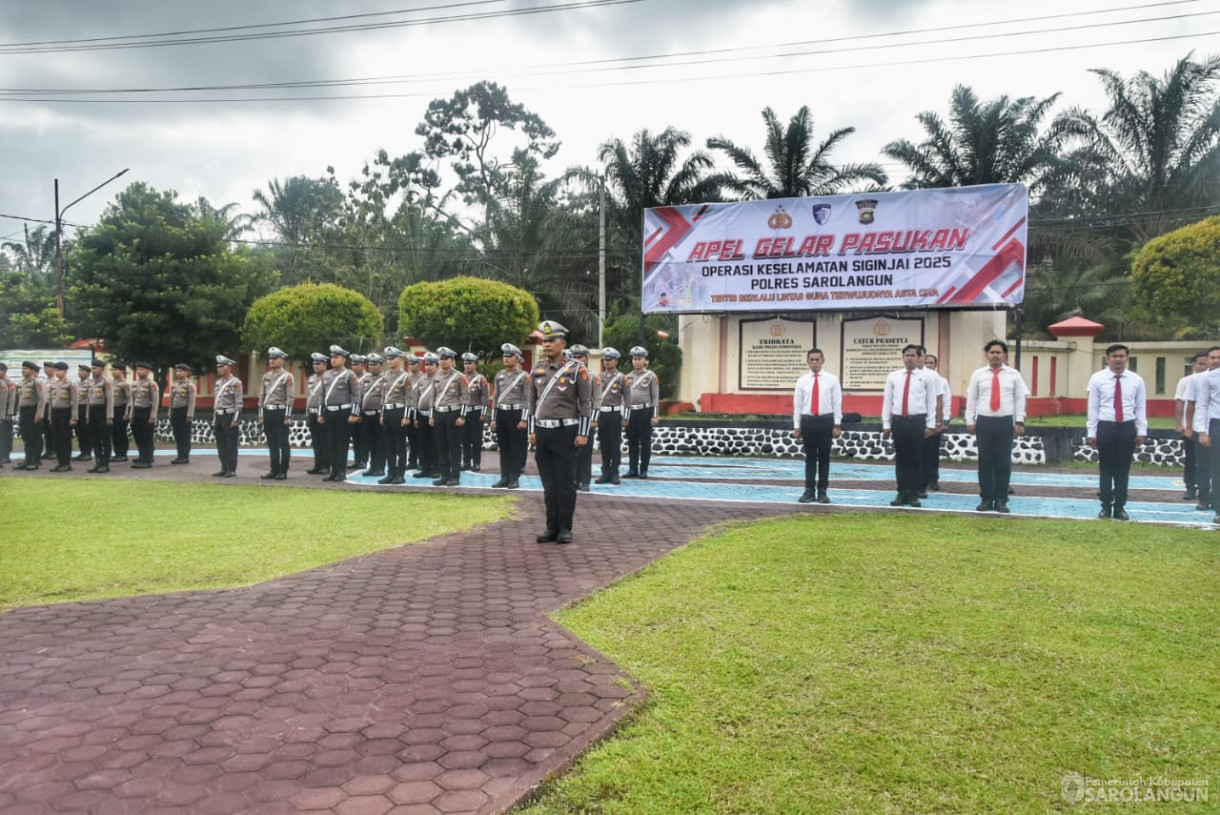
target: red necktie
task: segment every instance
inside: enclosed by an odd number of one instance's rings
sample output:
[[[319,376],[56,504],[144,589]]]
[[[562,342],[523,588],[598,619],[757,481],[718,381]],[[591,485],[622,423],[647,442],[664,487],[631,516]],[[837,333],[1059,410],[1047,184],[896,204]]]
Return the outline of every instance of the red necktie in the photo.
[[[993,378],[990,402],[990,408],[992,412],[997,414],[1001,407],[1001,395],[1000,372],[998,367],[993,370]]]
[[[903,391],[902,402],[902,410],[901,415],[905,417],[909,414],[908,408],[912,371],[906,371],[906,379]]]
[[[1115,413],[1115,422],[1124,422],[1123,414],[1122,401],[1121,376],[1116,376],[1115,389],[1114,409]]]
[[[813,387],[810,408],[810,413],[814,416],[819,415],[819,392],[820,394],[818,373],[815,373],[815,379]]]

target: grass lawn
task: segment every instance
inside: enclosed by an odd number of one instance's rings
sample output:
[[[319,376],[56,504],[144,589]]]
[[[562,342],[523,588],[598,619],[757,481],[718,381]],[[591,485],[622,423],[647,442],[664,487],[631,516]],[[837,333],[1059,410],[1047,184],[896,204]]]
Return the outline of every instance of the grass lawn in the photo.
[[[496,520],[512,513],[513,499],[501,497],[370,493],[120,480],[65,483],[46,478],[5,478],[0,484],[0,517],[5,518],[0,548],[0,609],[50,602],[184,590],[241,586]]]
[[[1156,811],[1215,812],[1220,791],[1220,685],[1215,676],[1220,660],[1220,542],[1213,532],[1113,523],[986,520],[956,517],[846,514],[807,516],[729,528],[684,549],[559,615],[561,622],[614,659],[652,691],[649,703],[619,731],[546,788],[526,813],[552,813],[1029,813],[1075,809],[1061,800],[1061,779],[1070,772],[1097,779],[1207,779],[1212,803],[1161,804]],[[1130,811],[1132,804],[1092,804],[1087,811]]]

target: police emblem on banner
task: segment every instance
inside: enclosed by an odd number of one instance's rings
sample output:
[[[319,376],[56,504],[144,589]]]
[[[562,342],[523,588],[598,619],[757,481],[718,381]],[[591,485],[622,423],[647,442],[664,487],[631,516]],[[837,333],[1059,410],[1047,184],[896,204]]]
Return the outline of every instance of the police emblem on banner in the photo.
[[[830,217],[832,209],[831,204],[821,203],[813,204],[812,210],[812,214],[817,224],[822,225],[826,224]]]
[[[859,223],[867,225],[873,223],[875,219],[875,212],[879,202],[875,199],[860,199],[855,202],[858,210],[858,217]]]

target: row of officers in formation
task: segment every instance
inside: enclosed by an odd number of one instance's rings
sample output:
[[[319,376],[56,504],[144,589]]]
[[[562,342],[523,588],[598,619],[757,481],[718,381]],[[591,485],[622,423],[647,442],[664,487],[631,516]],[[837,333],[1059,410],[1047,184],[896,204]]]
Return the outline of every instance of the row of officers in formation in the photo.
[[[500,477],[495,488],[517,489],[531,442],[535,445],[548,511],[547,539],[570,543],[576,491],[588,491],[593,480],[591,432],[598,432],[602,462],[598,484],[619,484],[621,478],[648,478],[652,431],[658,420],[660,383],[642,346],[630,349],[631,367],[620,371],[621,353],[612,347],[602,349],[602,371],[588,370],[589,349],[579,344],[566,348],[568,333],[559,323],[540,323],[544,356],[532,371],[524,369],[524,353],[510,342],[501,346],[504,366],[491,382],[477,370],[478,356],[466,352],[458,369],[456,352],[444,346],[417,356],[392,346],[368,355],[352,354],[336,344],[311,356],[313,371],[305,383],[306,415],[314,458],[308,473],[343,482],[349,469],[368,468],[361,474],[385,484],[404,484],[408,472],[437,486],[459,486],[461,470],[480,471],[484,422],[490,422],[500,451]],[[69,379],[67,362],[44,363],[23,362],[21,380],[12,383],[0,362],[0,422],[18,422],[26,456],[16,469],[39,469],[44,458],[57,460],[52,472],[71,471],[73,430],[81,443],[77,460],[94,460],[90,473],[107,473],[115,461],[128,461],[128,427],[138,451],[131,468],[153,467],[156,421],[163,398],[149,363],[136,361],[130,381],[124,363],[113,363],[108,377],[102,360],[80,365],[80,379]],[[295,381],[282,349],[271,347],[258,398],[258,416],[270,453],[270,467],[263,479],[284,480],[288,476]],[[214,385],[213,427],[220,466],[214,477],[236,476],[244,391],[234,360],[219,354]],[[175,378],[165,393],[178,455],[170,464],[189,464],[197,392],[190,365],[175,365]],[[0,465],[10,463],[12,432],[8,425],[0,433]],[[629,466],[622,474],[622,433],[628,438]]]
[[[939,490],[940,445],[952,415],[952,396],[949,381],[938,373],[938,360],[921,346],[910,343],[902,351],[902,366],[886,377],[882,407],[882,433],[893,441],[897,494],[890,505],[919,507],[930,491]],[[1144,443],[1148,430],[1145,382],[1129,366],[1129,349],[1116,343],[1106,348],[1106,366],[1091,377],[1087,387],[1087,443],[1098,452],[1100,518],[1130,520],[1127,511],[1129,472],[1136,447]],[[1008,365],[1008,345],[996,338],[982,348],[986,364],[971,373],[965,400],[966,432],[976,437],[980,512],[1010,513],[1012,457],[1015,438],[1025,434],[1027,388],[1019,371]],[[794,389],[793,413],[794,435],[803,442],[805,457],[805,489],[798,501],[828,503],[830,451],[833,439],[841,435],[842,393],[838,378],[822,369],[826,360],[820,348],[807,351],[808,372],[799,378]],[[1192,415],[1199,445],[1216,451],[1207,434],[1220,431],[1220,399],[1220,371],[1193,377],[1198,407]],[[1193,450],[1188,442],[1188,485],[1194,484]],[[1220,454],[1211,453],[1211,469],[1220,472]],[[1201,499],[1199,509],[1211,509],[1210,498]],[[1216,367],[1220,370],[1220,349],[1216,349]]]

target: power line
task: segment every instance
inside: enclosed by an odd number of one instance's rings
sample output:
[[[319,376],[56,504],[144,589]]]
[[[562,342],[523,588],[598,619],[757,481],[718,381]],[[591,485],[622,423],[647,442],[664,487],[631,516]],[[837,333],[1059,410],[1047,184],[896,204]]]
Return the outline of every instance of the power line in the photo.
[[[0,47],[0,55],[49,53],[54,54],[88,51],[97,51],[238,42],[255,40],[278,39],[327,34],[400,28],[446,23],[529,16],[554,12],[639,3],[645,0],[580,0],[561,4],[481,13],[459,14],[415,20],[335,26],[307,30],[225,35],[218,36],[119,43],[98,43],[91,45],[59,47],[35,46],[30,47],[16,46]]]

